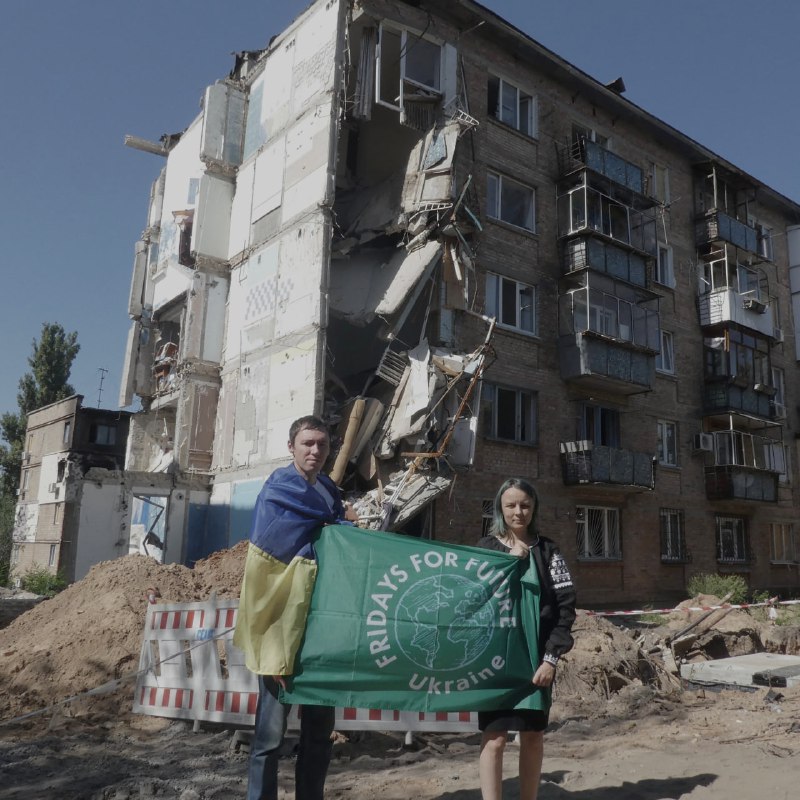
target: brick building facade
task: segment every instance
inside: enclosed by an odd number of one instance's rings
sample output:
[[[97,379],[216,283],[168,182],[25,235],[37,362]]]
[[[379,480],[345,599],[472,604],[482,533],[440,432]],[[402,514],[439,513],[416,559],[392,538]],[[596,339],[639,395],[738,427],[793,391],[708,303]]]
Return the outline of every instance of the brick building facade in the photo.
[[[751,588],[796,593],[800,587],[795,510],[798,502],[797,409],[800,393],[790,275],[800,264],[800,206],[626,99],[621,81],[604,86],[474,2],[319,1],[259,53],[238,54],[232,74],[207,90],[202,113],[185,131],[156,143],[129,141],[167,160],[152,192],[146,231],[137,247],[129,311],[132,323],[121,404],[139,396],[144,409],[133,416],[126,468],[141,471],[169,449],[179,470],[206,485],[188,511],[184,558],[188,561],[246,537],[251,506],[265,476],[285,460],[285,433],[292,418],[311,411],[327,415],[354,449],[341,458],[341,483],[354,496],[424,477],[430,499],[404,528],[414,534],[469,544],[481,536],[489,503],[505,476],[529,477],[542,494],[541,531],[557,540],[572,565],[584,605],[641,603],[681,597],[692,573],[717,571],[744,574]],[[428,364],[428,394],[414,407],[409,388],[419,363]]]

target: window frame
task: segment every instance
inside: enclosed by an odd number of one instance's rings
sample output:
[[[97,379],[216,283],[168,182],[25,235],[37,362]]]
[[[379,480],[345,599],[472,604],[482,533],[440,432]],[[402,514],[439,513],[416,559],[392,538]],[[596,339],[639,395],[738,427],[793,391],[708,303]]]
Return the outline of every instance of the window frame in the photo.
[[[89,442],[94,445],[104,447],[112,447],[116,445],[116,438],[117,426],[108,424],[103,422],[94,422],[90,424],[89,435]],[[100,431],[105,432],[101,442]]]
[[[421,34],[417,34],[401,25],[391,24],[382,21],[378,27],[378,38],[376,43],[375,64],[375,104],[400,112],[404,107],[405,83],[439,95],[443,95],[443,52],[442,43]],[[438,48],[438,62],[436,86],[432,86],[408,75],[408,54],[413,52],[414,42],[409,45],[408,41],[409,33],[415,41],[421,41]],[[398,94],[398,103],[391,102],[382,97],[384,42],[384,31],[400,37],[399,58],[395,63],[399,71],[397,88]]]
[[[538,138],[538,99],[536,95],[526,92],[520,87],[491,72],[488,77],[487,88],[487,114],[493,119],[527,137],[533,139]],[[504,93],[504,88],[510,88],[515,92],[514,113],[515,118],[512,122],[502,116],[505,108]],[[527,121],[527,131],[522,124],[523,113],[521,107],[524,99],[528,100]],[[496,94],[496,104],[494,109],[489,108],[489,102],[494,90],[492,84],[497,81]]]
[[[538,392],[526,389],[488,382],[484,382],[482,389],[482,394],[485,404],[484,423],[488,438],[510,443],[531,446],[538,445]],[[498,392],[514,394],[514,439],[500,435],[498,425],[499,413]],[[528,419],[526,427],[523,418],[527,412]],[[524,408],[526,398],[528,402],[528,409]],[[528,436],[523,434],[527,428]]]
[[[662,563],[685,563],[689,560],[685,537],[685,514],[683,509],[668,508],[662,507],[659,511],[660,555]]]
[[[746,518],[732,515],[715,514],[715,545],[717,562],[723,564],[746,564],[751,562],[751,553]],[[733,552],[733,556],[726,556],[724,552],[726,546],[722,539],[723,535],[729,535],[731,540],[728,544]],[[731,527],[727,532],[722,528],[727,525]]]
[[[657,249],[656,258],[654,264],[654,281],[660,285],[670,288],[675,288],[676,284],[674,269],[674,256],[673,249],[670,245],[659,241],[657,244]],[[662,270],[662,253],[665,254],[666,267]]]
[[[487,173],[486,206],[487,216],[491,219],[512,226],[517,229],[536,234],[536,188],[506,176],[499,172],[489,169]],[[523,189],[530,194],[530,201],[527,215],[529,227],[503,217],[503,201],[504,187],[506,183]]]
[[[617,409],[592,403],[581,403],[581,413],[579,424],[579,439],[591,441],[593,445],[620,449],[620,434],[621,424],[619,410]]]
[[[575,509],[576,531],[576,545],[579,561],[595,562],[618,561],[622,559],[622,554],[620,509],[615,507],[584,505],[577,505]],[[591,523],[588,512],[602,512],[602,555],[595,555],[591,553],[587,528]]]
[[[796,533],[793,522],[769,522],[770,549],[770,563],[775,564],[793,564],[797,562],[800,555]],[[781,552],[780,557],[776,545],[776,534],[780,534],[781,544],[780,548]]]
[[[498,273],[486,272],[486,300],[485,304],[487,316],[494,316],[498,326],[525,334],[534,336],[538,336],[537,290],[534,285],[523,283]],[[505,308],[505,283],[513,284],[515,296],[514,311],[515,318],[513,323],[506,320],[504,316]],[[524,307],[523,303],[523,294],[526,290],[530,290],[530,328],[522,326]]]
[[[657,419],[657,444],[656,455],[659,466],[678,467],[679,465],[678,458],[679,454],[678,437],[678,424],[675,420]],[[669,446],[670,442],[669,432],[671,429],[671,447]]]
[[[660,351],[656,354],[655,365],[656,371],[662,374],[671,375],[675,375],[674,338],[673,332],[660,329]],[[664,354],[668,352],[669,365],[666,364]]]
[[[650,166],[651,189],[648,195],[663,205],[668,206],[670,201],[669,168],[652,160]]]

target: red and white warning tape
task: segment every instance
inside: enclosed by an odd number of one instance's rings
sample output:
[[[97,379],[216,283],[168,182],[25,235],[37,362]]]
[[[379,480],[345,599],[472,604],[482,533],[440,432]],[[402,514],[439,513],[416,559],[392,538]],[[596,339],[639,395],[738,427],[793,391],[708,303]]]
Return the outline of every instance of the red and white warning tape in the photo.
[[[677,607],[665,609],[647,609],[608,611],[577,610],[579,615],[603,617],[644,615],[655,614],[660,615],[696,611],[708,611],[720,609],[745,609],[759,607],[772,607],[780,605],[793,605],[800,604],[800,600],[788,600],[771,602],[765,601],[756,603],[734,604],[726,604],[706,606],[688,607]]]

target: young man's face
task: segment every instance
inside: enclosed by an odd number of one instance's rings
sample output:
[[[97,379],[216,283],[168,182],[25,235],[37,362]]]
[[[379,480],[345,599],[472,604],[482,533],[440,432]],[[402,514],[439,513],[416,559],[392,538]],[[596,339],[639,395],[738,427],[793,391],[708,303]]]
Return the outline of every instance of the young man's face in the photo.
[[[293,456],[295,467],[308,479],[313,479],[322,469],[328,457],[330,450],[330,443],[328,434],[324,431],[306,428],[301,430],[297,433],[293,442],[289,442],[289,449]]]

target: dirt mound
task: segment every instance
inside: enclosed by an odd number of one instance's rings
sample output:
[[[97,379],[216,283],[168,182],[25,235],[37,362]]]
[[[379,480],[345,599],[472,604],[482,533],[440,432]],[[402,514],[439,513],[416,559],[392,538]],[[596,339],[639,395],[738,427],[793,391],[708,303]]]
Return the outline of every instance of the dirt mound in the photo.
[[[243,541],[232,549],[213,554],[190,569],[179,565],[162,565],[144,555],[132,555],[95,565],[85,578],[19,617],[0,633],[0,721],[45,707],[133,672],[137,667],[147,603],[147,590],[151,587],[157,590],[161,601],[184,602],[204,600],[215,590],[218,597],[238,597],[247,545]],[[94,710],[114,706],[130,707],[131,692],[123,689],[115,695],[86,704]]]

